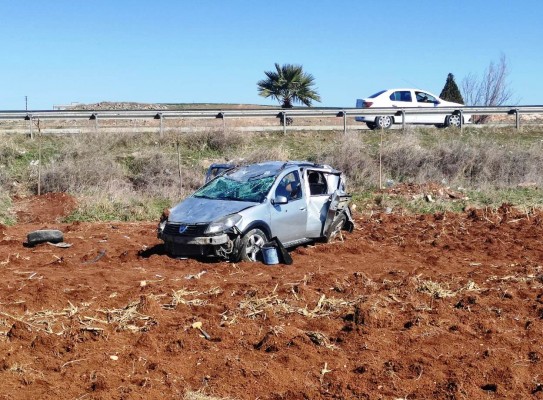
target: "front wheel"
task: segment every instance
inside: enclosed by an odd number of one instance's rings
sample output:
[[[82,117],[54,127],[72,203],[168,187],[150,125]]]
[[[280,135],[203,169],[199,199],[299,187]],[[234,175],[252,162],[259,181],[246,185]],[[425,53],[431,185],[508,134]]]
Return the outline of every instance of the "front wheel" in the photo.
[[[245,261],[255,262],[261,260],[262,256],[261,249],[267,241],[267,238],[265,233],[259,229],[253,229],[248,232],[241,238],[240,245],[240,260]]]
[[[393,123],[393,120],[391,116],[379,116],[375,118],[375,125],[377,129],[386,129],[390,128]]]
[[[454,115],[448,115],[445,120],[445,126],[448,127],[460,127],[461,123],[461,119],[460,115],[452,114]]]

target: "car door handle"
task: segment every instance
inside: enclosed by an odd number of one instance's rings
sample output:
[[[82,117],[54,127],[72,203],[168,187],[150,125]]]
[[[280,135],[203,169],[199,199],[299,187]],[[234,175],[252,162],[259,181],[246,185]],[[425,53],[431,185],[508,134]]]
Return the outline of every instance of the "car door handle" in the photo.
[[[300,207],[301,212],[302,211],[305,211],[306,209],[306,207]]]

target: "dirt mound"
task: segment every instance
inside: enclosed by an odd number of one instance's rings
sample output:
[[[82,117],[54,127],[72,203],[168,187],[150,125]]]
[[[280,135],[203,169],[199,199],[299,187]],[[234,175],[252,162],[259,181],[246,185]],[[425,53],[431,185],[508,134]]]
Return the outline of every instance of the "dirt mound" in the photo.
[[[165,110],[169,108],[165,105],[152,103],[124,102],[109,102],[105,101],[97,103],[85,104],[76,103],[70,106],[66,107],[66,109],[73,110],[97,110],[95,111],[104,110],[127,110],[134,111],[157,110]]]
[[[54,223],[69,215],[75,209],[77,205],[75,198],[65,193],[49,193],[39,196],[14,198],[14,209],[19,223]]]
[[[240,399],[346,399],[441,398],[446,399],[543,398],[543,324],[543,214],[518,211],[505,205],[497,212],[473,209],[465,213],[410,216],[383,214],[357,218],[356,230],[335,243],[300,247],[292,251],[293,266],[178,260],[166,256],[156,236],[156,223],[87,223],[57,224],[72,247],[63,249],[44,244],[28,249],[22,245],[32,224],[3,227],[0,232],[0,266],[3,276],[0,293],[0,392],[8,399],[32,398],[181,398],[187,390]],[[35,210],[48,203],[34,200]]]

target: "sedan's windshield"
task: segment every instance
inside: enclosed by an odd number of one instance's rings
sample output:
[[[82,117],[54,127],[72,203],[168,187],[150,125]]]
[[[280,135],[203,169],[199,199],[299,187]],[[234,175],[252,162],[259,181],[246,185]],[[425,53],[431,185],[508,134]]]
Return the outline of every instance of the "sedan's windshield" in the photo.
[[[275,179],[274,175],[261,177],[257,176],[247,179],[235,179],[231,176],[221,176],[215,179],[197,191],[193,196],[196,197],[223,200],[230,200],[254,202],[261,202],[269,191]]]

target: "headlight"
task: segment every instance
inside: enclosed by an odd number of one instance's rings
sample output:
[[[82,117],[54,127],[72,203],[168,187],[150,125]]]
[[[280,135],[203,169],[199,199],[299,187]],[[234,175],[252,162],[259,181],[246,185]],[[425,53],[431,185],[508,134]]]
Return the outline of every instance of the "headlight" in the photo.
[[[167,220],[165,220],[161,221],[158,225],[158,230],[161,234],[164,230],[165,226],[167,222]]]
[[[205,234],[212,234],[222,232],[234,226],[241,221],[242,217],[238,214],[234,214],[219,218],[218,220],[212,222],[208,227],[205,232]]]

